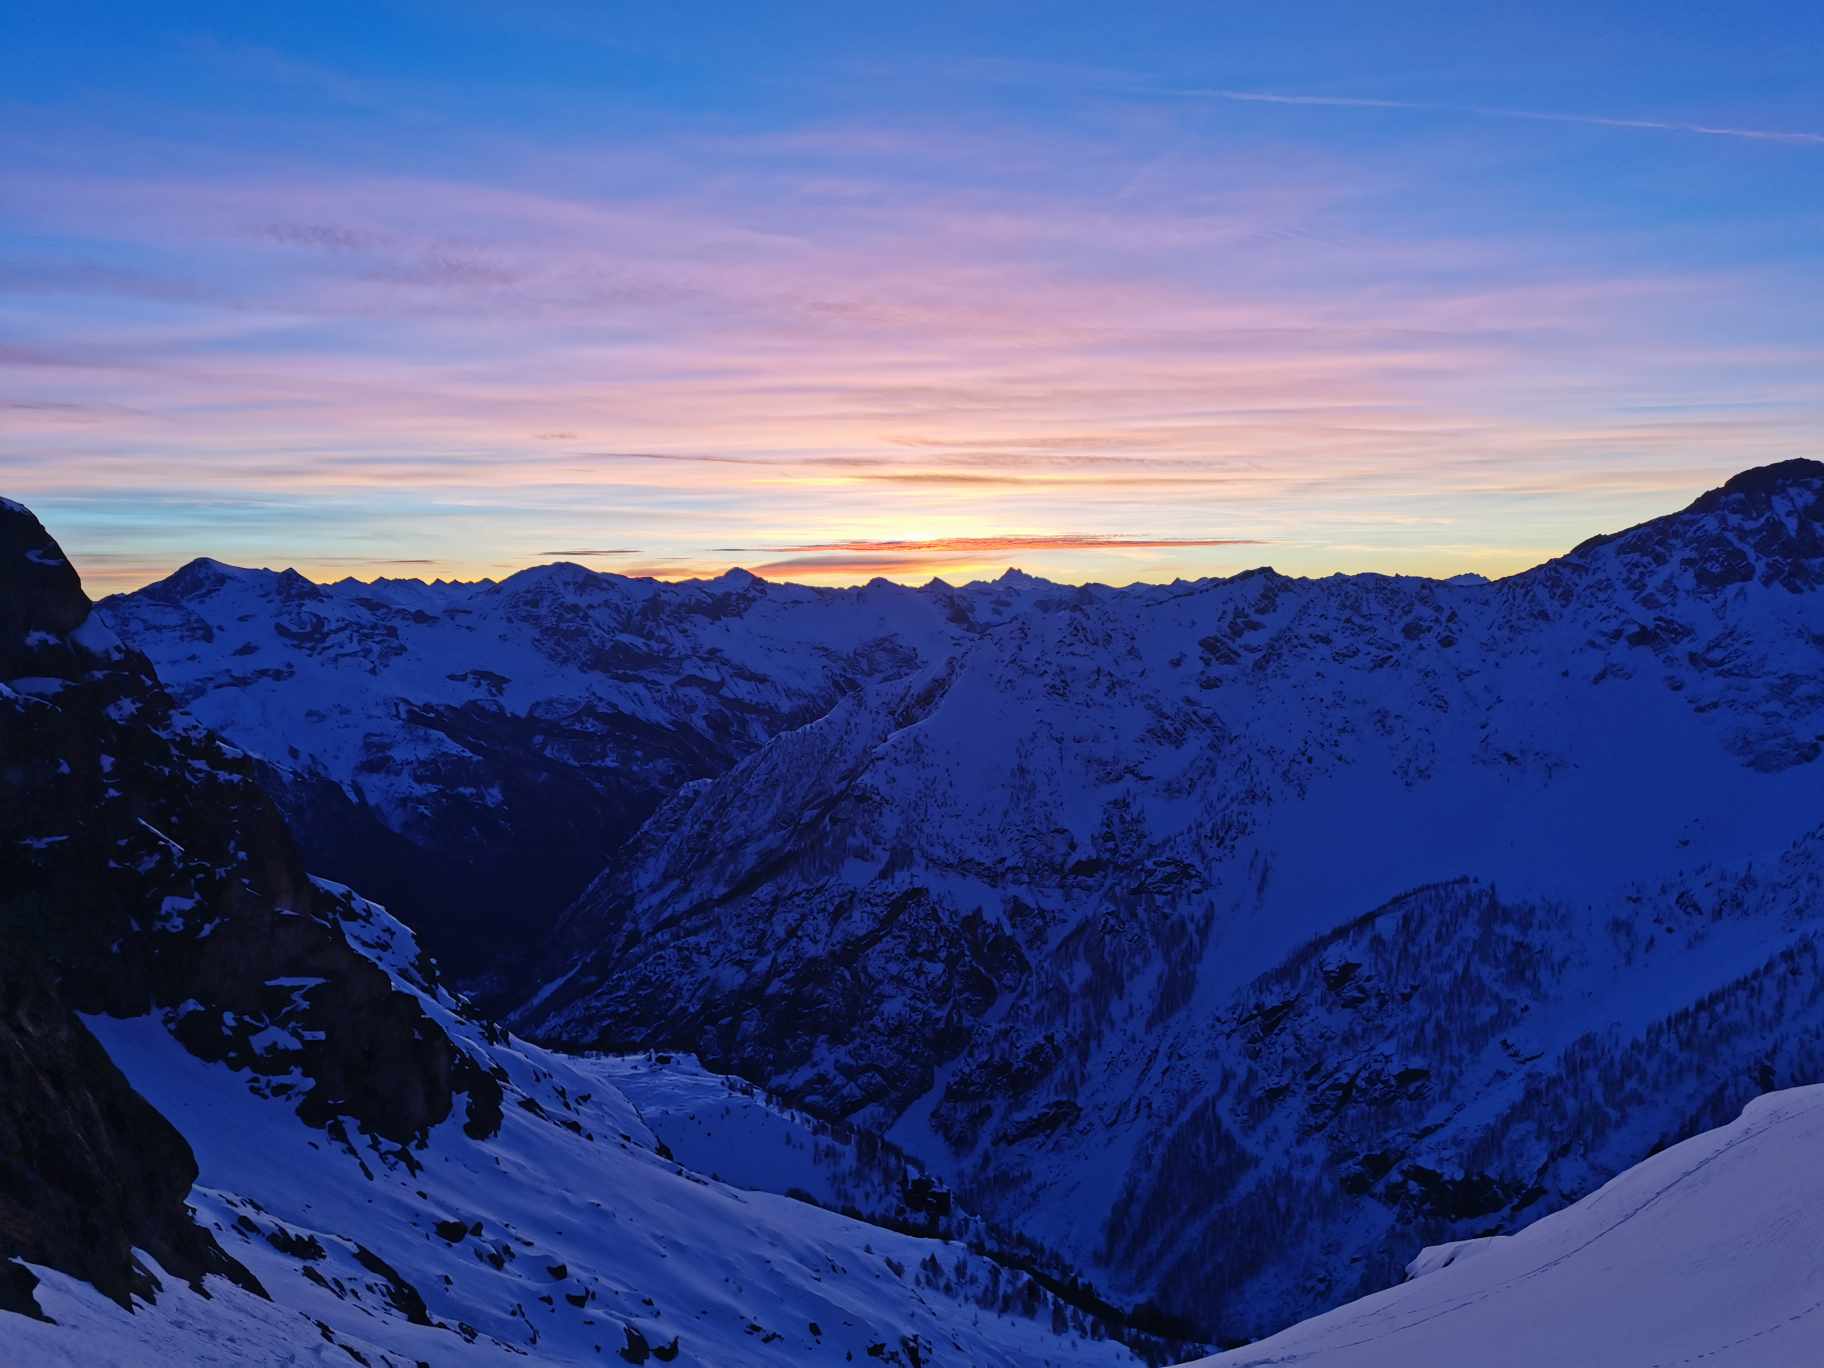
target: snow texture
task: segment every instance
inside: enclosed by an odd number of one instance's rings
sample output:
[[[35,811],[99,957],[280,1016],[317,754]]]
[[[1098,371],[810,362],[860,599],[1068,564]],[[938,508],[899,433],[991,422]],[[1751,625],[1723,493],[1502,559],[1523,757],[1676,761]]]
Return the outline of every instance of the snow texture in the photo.
[[[1736,1122],[1685,1141],[1631,1168],[1588,1197],[1514,1235],[1428,1249],[1412,1262],[1411,1281],[1306,1321],[1257,1344],[1203,1361],[1203,1367],[1410,1368],[1416,1365],[1476,1365],[1480,1368],[1527,1368],[1551,1363],[1638,1368],[1697,1363],[1725,1368],[1769,1368],[1824,1362],[1824,1265],[1816,1237],[1824,1194],[1824,1088],[1810,1086],[1765,1095],[1749,1104]]]

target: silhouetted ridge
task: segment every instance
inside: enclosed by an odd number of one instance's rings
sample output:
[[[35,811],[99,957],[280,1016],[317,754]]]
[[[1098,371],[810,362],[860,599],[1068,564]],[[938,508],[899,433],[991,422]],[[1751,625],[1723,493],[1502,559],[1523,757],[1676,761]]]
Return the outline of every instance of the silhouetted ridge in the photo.
[[[244,757],[182,722],[144,655],[124,649],[92,609],[70,562],[29,510],[2,500],[0,506],[0,847],[0,1307],[32,1313],[31,1287],[5,1264],[14,1257],[77,1275],[122,1302],[158,1291],[133,1251],[148,1250],[168,1272],[193,1282],[215,1272],[257,1291],[260,1284],[189,1217],[184,1200],[198,1169],[188,1143],[112,1068],[79,1014],[133,1016],[155,1007],[180,1011],[174,1032],[196,1056],[268,1076],[298,1071],[298,1117],[318,1128],[351,1117],[387,1139],[404,1143],[442,1122],[465,1093],[471,1134],[498,1124],[500,1087],[344,936],[351,903],[310,880],[289,832]],[[293,1014],[297,1048],[275,1052],[257,1033],[290,996],[273,985],[296,978],[314,989]],[[166,582],[174,600],[224,569],[200,560]],[[278,578],[281,587],[321,593],[295,572]]]
[[[33,672],[58,673],[34,669],[34,660],[50,645],[82,625],[91,607],[76,573],[62,551],[35,516],[22,505],[0,499],[0,678]]]
[[[1719,488],[1703,494],[1689,506],[1686,512],[1709,512],[1731,495],[1760,501],[1762,507],[1773,496],[1809,482],[1824,480],[1824,462],[1806,458],[1796,458],[1750,469],[1734,475]]]

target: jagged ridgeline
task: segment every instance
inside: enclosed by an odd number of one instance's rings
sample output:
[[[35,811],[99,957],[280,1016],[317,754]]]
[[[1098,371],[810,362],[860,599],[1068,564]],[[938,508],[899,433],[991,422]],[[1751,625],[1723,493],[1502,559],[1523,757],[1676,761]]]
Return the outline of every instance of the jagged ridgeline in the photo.
[[[1818,1057],[1808,963],[1819,924],[1817,825],[1824,813],[1824,465],[1797,461],[1743,475],[1684,509],[1502,581],[1442,582],[1368,575],[1297,581],[1265,570],[1187,585],[1071,589],[1015,579],[957,590],[862,590],[960,606],[958,635],[904,677],[862,683],[814,723],[778,737],[716,780],[682,790],[621,850],[564,921],[542,991],[512,1018],[525,1030],[566,1041],[686,1047],[819,1110],[885,1129],[991,1214],[1020,1221],[1128,1296],[1152,1296],[1214,1335],[1253,1336],[1392,1280],[1425,1242],[1525,1224],[1664,1144],[1727,1117],[1756,1089],[1811,1079]]]
[[[686,782],[719,774],[777,733],[814,719],[863,678],[904,675],[935,649],[928,643],[945,629],[941,609],[917,608],[909,618],[896,598],[859,604],[808,590],[783,592],[740,572],[675,589],[557,563],[500,581],[460,584],[389,580],[316,585],[294,572],[247,571],[203,559],[140,591],[104,601],[101,614],[132,644],[155,658],[162,679],[190,714],[245,747],[311,856],[314,869],[368,891],[421,930],[439,961],[468,986],[505,1004],[529,982],[522,955],[661,801]]]
[[[1816,948],[1818,829],[1824,797],[1824,464],[1796,460],[1742,474],[1687,507],[1503,580],[1246,574],[1166,585],[1059,587],[1012,572],[991,583],[820,590],[731,575],[678,586],[546,566],[495,584],[335,583],[201,562],[100,611],[170,681],[185,710],[252,755],[255,778],[295,820],[313,869],[357,882],[392,879],[413,923],[527,1033],[567,1045],[688,1050],[819,1115],[885,1133],[985,1217],[1061,1253],[1116,1303],[1152,1302],[1215,1337],[1251,1337],[1392,1279],[1426,1241],[1519,1227],[1765,1088],[1807,1081],[1817,1056],[1805,966]]]
[[[144,656],[121,643],[91,608],[67,559],[28,510],[0,501],[0,980],[0,1358],[33,1364],[238,1365],[290,1362],[311,1351],[370,1365],[628,1362],[793,1363],[807,1361],[1135,1364],[1190,1352],[1157,1337],[1036,1246],[1023,1244],[955,1205],[946,1187],[870,1136],[803,1116],[750,1089],[736,1095],[688,1063],[560,1056],[507,1034],[449,989],[405,925],[345,886],[312,875],[262,782],[270,772],[178,711]],[[711,1174],[687,1167],[622,1089],[653,1099],[679,1087],[711,1088],[740,1143],[725,1147],[689,1113],[664,1122]],[[802,1187],[766,1190],[783,1163]]]

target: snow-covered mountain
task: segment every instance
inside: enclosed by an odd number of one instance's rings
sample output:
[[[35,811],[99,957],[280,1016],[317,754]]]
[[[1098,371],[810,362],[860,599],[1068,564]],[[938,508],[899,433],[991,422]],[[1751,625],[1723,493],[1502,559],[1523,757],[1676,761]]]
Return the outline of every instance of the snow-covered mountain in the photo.
[[[449,990],[404,924],[342,885],[311,877],[249,759],[180,715],[143,658],[121,645],[93,611],[63,553],[22,506],[0,502],[0,1021],[0,1358],[41,1365],[256,1365],[349,1359],[361,1365],[650,1362],[749,1364],[837,1361],[1100,1364],[1140,1362],[1120,1336],[1160,1354],[1052,1263],[1016,1266],[982,1251],[991,1230],[890,1148],[805,1118],[749,1089],[708,1101],[709,1080],[687,1062],[562,1056],[508,1035]],[[705,1175],[673,1155],[665,1131],[725,1175]],[[679,1113],[657,1099],[694,1087],[706,1100]],[[824,1209],[835,1198],[897,1228]],[[718,1126],[739,1136],[719,1152]],[[652,1122],[633,1099],[654,1097]]]
[[[1824,1086],[1771,1093],[1750,1103],[1739,1119],[1652,1156],[1572,1206],[1511,1237],[1497,1236],[1427,1249],[1411,1263],[1408,1282],[1300,1324],[1250,1347],[1203,1361],[1199,1368],[1254,1368],[1295,1364],[1318,1368],[1409,1368],[1413,1365],[1475,1364],[1482,1368],[1530,1368],[1543,1364],[1611,1365],[1702,1364],[1726,1368],[1762,1368],[1824,1360],[1824,1275],[1818,1264],[1816,1232],[1824,1194]]]
[[[1264,571],[1188,585],[1068,589],[1020,579],[939,592],[973,628],[945,655],[924,641],[916,669],[862,681],[816,722],[780,734],[717,779],[686,785],[617,854],[563,923],[544,986],[513,1020],[529,1034],[581,1044],[689,1048],[818,1112],[885,1130],[993,1217],[1013,1215],[1129,1296],[1146,1295],[1224,1335],[1253,1336],[1392,1280],[1423,1243],[1521,1225],[1770,1087],[1818,1076],[1816,974],[1824,781],[1824,464],[1793,462],[1746,473],[1678,512],[1493,584],[1358,576],[1304,581]]]
[[[819,591],[739,577],[672,587],[550,566],[494,585],[332,584],[202,563],[105,607],[110,621],[174,680],[188,709],[252,752],[324,869],[409,879],[410,919],[484,971],[503,933],[544,953],[514,1026],[569,1046],[687,1050],[822,1117],[886,1131],[986,1217],[1059,1249],[1127,1301],[1150,1298],[1212,1332],[1250,1337],[1392,1281],[1422,1244],[1522,1226],[1769,1088],[1818,1077],[1817,943],[1824,784],[1824,464],[1798,461],[1748,472],[1682,510],[1502,581],[1247,575],[1151,587],[1056,586],[1012,572],[993,583]],[[550,937],[551,899],[608,860]]]
[[[162,582],[102,602],[102,618],[151,660],[186,712],[253,755],[316,868],[365,889],[397,909],[458,978],[507,1000],[523,986],[518,957],[655,808],[689,780],[719,776],[774,735],[825,715],[838,698],[867,684],[936,676],[993,636],[1020,640],[1031,658],[1050,650],[1052,633],[1090,626],[1127,641],[1101,662],[1133,704],[1240,728],[1267,724],[1248,761],[1297,786],[1340,757],[1357,776],[1400,787],[1428,775],[1434,756],[1475,758],[1471,785],[1445,773],[1425,790],[1448,796],[1428,844],[1447,850],[1507,798],[1499,773],[1542,759],[1503,743],[1507,730],[1529,739],[1540,719],[1500,713],[1490,691],[1514,686],[1513,709],[1552,709],[1569,696],[1600,742],[1606,707],[1628,705],[1625,687],[1590,694],[1582,677],[1559,683],[1545,659],[1509,662],[1512,650],[1571,648],[1526,618],[1543,611],[1567,632],[1624,633],[1605,683],[1669,657],[1700,703],[1745,665],[1727,654],[1758,629],[1751,622],[1662,624],[1659,595],[1682,587],[1647,581],[1658,555],[1678,555],[1696,590],[1720,589],[1764,559],[1796,589],[1813,563],[1808,527],[1739,527],[1751,540],[1704,532],[1696,517],[1679,547],[1640,545],[1625,566],[1596,547],[1501,585],[1361,577],[1292,582],[1265,570],[1231,579],[1120,590],[1063,588],[1011,572],[992,584],[823,590],[767,583],[737,570],[715,580],[667,586],[556,563],[479,584],[392,580],[317,585],[298,575],[195,561]],[[1784,730],[1785,701],[1776,698],[1766,734],[1744,695],[1732,743],[1762,767],[1780,767],[1817,738]],[[1052,710],[1090,717],[1102,701],[1056,694],[1086,681],[1046,659]],[[1122,726],[1148,726],[1132,710],[1099,722],[1104,766],[1127,764]],[[1427,741],[1432,716],[1453,705],[1488,734]],[[1804,486],[1801,461],[1751,478]],[[1700,629],[1714,659],[1661,632]],[[1355,692],[1348,716],[1324,717],[1338,690]],[[1568,833],[1589,844],[1588,829],[1567,804]],[[1585,773],[1620,774],[1632,758],[1620,756]],[[1369,846],[1398,862],[1411,840]],[[1058,639],[1087,665],[1089,642]],[[1342,727],[1388,729],[1379,738],[1343,735]],[[1657,523],[1628,536],[1651,540],[1671,532]],[[1268,679],[1293,691],[1268,701]],[[1356,796],[1323,784],[1343,804]]]
[[[543,565],[494,584],[387,580],[316,585],[294,572],[247,570],[198,559],[156,585],[102,602],[101,615],[127,643],[147,654],[188,714],[252,753],[316,868],[372,892],[416,926],[452,972],[485,988],[541,932],[660,801],[688,780],[718,774],[780,730],[816,717],[861,679],[896,677],[953,648],[962,633],[944,596],[881,585],[841,593],[766,584],[742,572],[676,586],[591,572],[572,564]]]

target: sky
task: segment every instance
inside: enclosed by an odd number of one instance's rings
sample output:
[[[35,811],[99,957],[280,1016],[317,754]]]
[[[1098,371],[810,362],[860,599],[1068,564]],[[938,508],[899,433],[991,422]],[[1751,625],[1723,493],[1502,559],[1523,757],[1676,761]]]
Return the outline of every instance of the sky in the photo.
[[[495,577],[554,558],[627,574],[683,579],[740,565],[770,578],[829,584],[988,577],[1011,565],[1061,581],[1122,583],[1238,572],[1510,573],[1612,529],[1676,508],[1741,468],[1824,452],[1824,6],[1744,0],[1491,6],[1437,3],[659,4],[20,3],[0,8],[0,492],[33,506],[98,594],[150,582],[198,555],[317,576]]]

